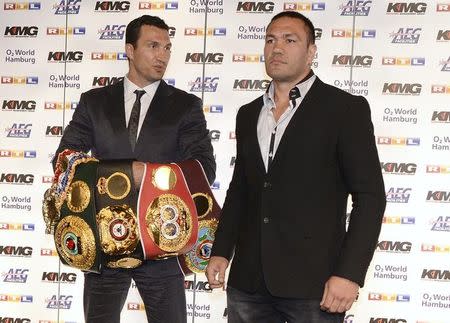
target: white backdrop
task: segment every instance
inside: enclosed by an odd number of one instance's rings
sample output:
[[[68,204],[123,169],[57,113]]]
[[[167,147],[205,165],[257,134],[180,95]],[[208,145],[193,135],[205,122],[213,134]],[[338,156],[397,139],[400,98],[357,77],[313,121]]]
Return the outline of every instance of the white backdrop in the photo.
[[[131,20],[143,14],[159,15],[172,27],[173,54],[165,78],[170,83],[202,98],[218,165],[214,192],[221,205],[233,170],[235,149],[234,120],[238,107],[262,94],[268,84],[264,69],[263,50],[265,27],[275,13],[285,10],[296,10],[308,16],[316,26],[318,53],[314,63],[314,72],[324,81],[367,98],[370,103],[388,201],[380,242],[358,300],[346,317],[346,322],[427,323],[450,323],[450,208],[450,132],[450,25],[450,1],[401,2],[381,1],[242,1],[204,0],[166,1],[104,1],[82,0],[9,1],[1,0],[0,5],[0,67],[0,199],[0,322],[83,322],[82,305],[83,274],[60,264],[51,237],[45,235],[40,202],[52,176],[50,161],[82,92],[117,81],[127,70],[124,43],[125,26]],[[190,322],[226,322],[226,304],[224,291],[211,291],[203,275],[185,278]],[[122,313],[123,322],[145,322],[145,311],[136,289],[133,285]]]

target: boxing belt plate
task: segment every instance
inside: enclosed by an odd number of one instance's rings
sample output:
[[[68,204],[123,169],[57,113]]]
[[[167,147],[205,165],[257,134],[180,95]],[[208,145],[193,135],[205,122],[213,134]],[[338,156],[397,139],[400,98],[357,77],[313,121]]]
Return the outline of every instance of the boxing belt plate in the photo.
[[[59,219],[56,224],[54,230],[54,240],[57,251],[61,261],[65,264],[81,270],[100,273],[102,264],[102,256],[99,247],[99,238],[96,220],[95,203],[95,180],[97,171],[98,161],[93,158],[70,158],[67,171],[59,177],[69,174],[67,177],[67,186],[62,199],[62,203],[59,212]]]
[[[210,186],[200,162],[196,160],[189,160],[177,163],[182,170],[188,184],[189,189],[192,195],[197,211],[199,223],[198,236],[197,240],[193,248],[185,254],[178,257],[182,269],[185,275],[204,272],[209,261],[211,250],[219,220],[221,210],[211,191]]]
[[[131,160],[109,160],[100,162],[97,169],[97,178],[95,194],[96,207],[97,213],[96,218],[97,226],[99,231],[100,247],[102,252],[105,265],[111,268],[134,268],[142,264],[143,259],[143,252],[139,237],[138,223],[136,214],[137,204],[137,194],[133,179],[132,164]]]
[[[138,201],[138,218],[139,228],[145,259],[161,259],[186,253],[195,245],[198,234],[198,221],[196,208],[192,198],[182,171],[176,164],[164,164],[146,163]]]

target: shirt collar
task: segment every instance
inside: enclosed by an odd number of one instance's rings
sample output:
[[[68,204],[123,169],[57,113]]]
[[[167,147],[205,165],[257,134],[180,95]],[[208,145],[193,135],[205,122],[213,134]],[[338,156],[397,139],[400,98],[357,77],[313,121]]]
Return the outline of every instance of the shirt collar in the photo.
[[[309,90],[310,87],[316,78],[316,77],[314,73],[311,69],[307,76],[297,83],[296,86],[299,89],[301,97],[304,97]],[[263,96],[263,100],[264,106],[270,109],[274,107],[274,89],[273,82],[271,82],[268,88]],[[290,104],[288,109],[292,109],[291,105]]]
[[[131,81],[129,79],[127,74],[124,78],[124,94],[128,96],[135,96],[134,90],[143,90],[147,93],[145,94],[150,94],[155,93],[161,81],[161,80],[156,81],[150,84],[143,88],[138,87],[138,86]]]

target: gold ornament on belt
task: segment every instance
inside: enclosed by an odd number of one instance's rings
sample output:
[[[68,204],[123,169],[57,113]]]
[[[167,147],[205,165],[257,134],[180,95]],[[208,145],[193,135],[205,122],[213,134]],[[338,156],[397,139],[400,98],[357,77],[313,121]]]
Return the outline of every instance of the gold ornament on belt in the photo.
[[[70,211],[78,213],[83,212],[87,207],[89,205],[91,194],[89,187],[84,181],[79,180],[70,184],[67,193],[66,202],[67,200],[67,206]]]
[[[97,184],[98,192],[101,194],[107,194],[111,199],[120,200],[126,197],[129,193],[131,189],[131,184],[130,180],[127,175],[121,172],[115,172],[107,178],[103,177],[99,177]]]
[[[175,172],[168,166],[161,166],[153,170],[152,175],[152,184],[160,190],[164,191],[171,190],[175,187],[177,181],[177,177]]]
[[[118,255],[129,254],[135,250],[139,240],[136,217],[132,209],[127,205],[118,205],[114,206],[109,206],[102,209],[97,215],[97,223],[99,232],[101,247],[104,252],[109,255]]]
[[[192,229],[192,216],[187,206],[182,199],[175,195],[171,194],[163,194],[153,200],[150,204],[146,212],[146,220],[147,230],[154,243],[161,249],[167,252],[174,252],[183,248],[189,240]]]
[[[96,256],[95,240],[93,232],[87,223],[80,217],[70,215],[61,219],[55,230],[55,244],[59,254],[69,265],[82,270],[88,270],[93,266]]]
[[[142,263],[143,262],[139,259],[128,257],[124,257],[126,258],[122,258],[116,261],[111,261],[107,263],[107,266],[111,268],[123,268],[128,269],[135,268],[141,265]]]

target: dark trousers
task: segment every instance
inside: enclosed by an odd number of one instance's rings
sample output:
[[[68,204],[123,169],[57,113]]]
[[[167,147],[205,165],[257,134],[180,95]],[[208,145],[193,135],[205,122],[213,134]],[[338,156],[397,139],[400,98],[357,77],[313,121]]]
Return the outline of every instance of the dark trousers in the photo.
[[[85,273],[84,294],[84,310],[86,323],[119,323],[121,311],[126,300],[132,278],[144,302],[148,323],[186,323],[186,302],[184,284],[184,276],[181,272],[176,257],[165,260],[157,261],[145,261],[143,265],[134,269],[116,269],[104,268],[101,274]]]
[[[269,293],[249,293],[241,291],[230,286],[227,286],[227,299],[228,323],[322,323],[342,323],[344,319],[345,313],[333,314],[321,311],[319,306],[320,300],[285,298],[273,296]]]

